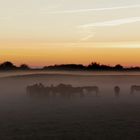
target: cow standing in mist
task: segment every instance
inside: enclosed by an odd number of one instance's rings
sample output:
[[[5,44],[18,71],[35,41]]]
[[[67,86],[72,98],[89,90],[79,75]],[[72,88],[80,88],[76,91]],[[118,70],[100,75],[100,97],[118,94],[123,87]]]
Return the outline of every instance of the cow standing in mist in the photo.
[[[120,87],[119,86],[115,86],[114,88],[115,96],[118,97],[119,97],[120,93]]]
[[[132,85],[131,88],[131,92],[130,93],[132,94],[136,91],[140,91],[140,86],[138,85]]]

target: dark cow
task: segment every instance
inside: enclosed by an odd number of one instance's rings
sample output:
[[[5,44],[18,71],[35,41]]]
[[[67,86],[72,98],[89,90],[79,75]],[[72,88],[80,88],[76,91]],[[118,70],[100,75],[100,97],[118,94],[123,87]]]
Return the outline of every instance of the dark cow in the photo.
[[[115,96],[118,97],[119,97],[120,93],[120,87],[119,86],[115,86],[114,88]]]
[[[99,90],[100,89],[96,86],[84,86],[86,87],[82,87],[84,93],[87,94],[96,93],[96,96],[98,96]]]
[[[140,86],[138,85],[132,85],[131,88],[131,92],[130,93],[132,94],[136,91],[140,91]]]

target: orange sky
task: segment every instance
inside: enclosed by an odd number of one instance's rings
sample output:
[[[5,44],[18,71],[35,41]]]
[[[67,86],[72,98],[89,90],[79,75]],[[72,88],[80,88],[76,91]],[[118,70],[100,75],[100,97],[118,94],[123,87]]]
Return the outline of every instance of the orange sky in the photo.
[[[1,0],[0,3],[0,62],[6,61],[8,60],[13,62],[18,65],[22,63],[26,63],[32,66],[38,66],[58,64],[67,63],[80,63],[86,65],[93,61],[96,61],[101,63],[106,64],[114,65],[119,63],[125,66],[137,65],[140,66],[139,59],[140,61],[140,0],[68,0]]]
[[[112,44],[106,43],[107,47],[103,47],[103,44],[87,44],[90,45],[86,47],[87,43],[83,44],[79,44],[59,43],[46,43],[34,42],[34,43],[26,41],[12,42],[13,41],[6,42],[2,42],[2,40],[0,44],[1,48],[0,55],[1,56],[0,60],[1,62],[9,60],[18,65],[22,63],[25,63],[31,66],[40,66],[58,64],[66,63],[64,64],[73,63],[80,63],[86,65],[93,61],[99,62],[105,64],[114,65],[119,63],[125,66],[131,66],[140,65],[139,61],[140,59],[140,48],[124,48],[120,47],[120,48],[115,47],[117,48],[109,47],[113,45]],[[116,45],[119,46],[119,44]],[[101,48],[99,47],[102,46]]]

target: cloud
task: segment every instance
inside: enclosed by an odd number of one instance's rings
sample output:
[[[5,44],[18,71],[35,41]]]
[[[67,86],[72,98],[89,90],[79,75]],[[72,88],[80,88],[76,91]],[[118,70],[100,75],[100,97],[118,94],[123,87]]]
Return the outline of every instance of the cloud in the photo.
[[[82,29],[83,31],[84,34],[85,32],[85,36],[81,39],[79,40],[83,41],[86,41],[90,39],[91,38],[93,38],[96,32],[92,30],[98,27],[109,27],[118,26],[122,25],[127,24],[138,22],[140,22],[140,17],[129,17],[131,18],[126,18],[114,20],[105,21],[101,22],[96,22],[88,24],[80,25],[79,24],[78,29]]]
[[[97,27],[102,27],[115,26],[119,26],[120,25],[133,23],[138,22],[140,21],[140,17],[129,17],[131,18],[126,18],[114,20],[100,22],[96,22],[88,24],[80,25],[77,27],[82,28]]]
[[[90,34],[80,39],[80,41],[86,41],[95,36],[91,33]]]
[[[82,42],[80,41],[85,41],[89,40],[89,39],[94,37],[95,36],[95,32],[94,29],[84,28],[81,30],[79,30],[79,35],[81,36],[79,41]]]
[[[80,9],[72,10],[58,11],[49,12],[49,13],[54,14],[64,14],[67,13],[65,14],[70,13],[68,14],[74,13],[89,12],[96,12],[101,11],[116,10],[123,9],[136,8],[140,8],[140,5],[128,5],[126,6],[113,7],[107,8],[99,8],[85,9]]]

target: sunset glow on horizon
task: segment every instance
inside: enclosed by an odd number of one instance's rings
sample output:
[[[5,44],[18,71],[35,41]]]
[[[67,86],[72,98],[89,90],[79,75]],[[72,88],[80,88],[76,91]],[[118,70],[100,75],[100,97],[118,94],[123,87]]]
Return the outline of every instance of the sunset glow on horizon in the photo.
[[[140,66],[139,60],[140,60],[140,0],[107,0],[109,1],[101,0],[66,0],[12,0],[0,1],[0,63],[7,61],[11,61],[17,65],[25,63],[33,67],[40,67],[45,65],[64,64],[82,64],[87,65],[90,63],[95,61],[104,64],[110,65],[121,64],[125,66]]]

